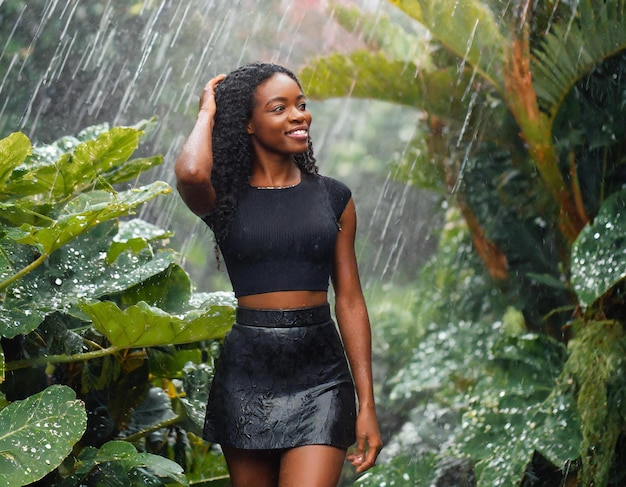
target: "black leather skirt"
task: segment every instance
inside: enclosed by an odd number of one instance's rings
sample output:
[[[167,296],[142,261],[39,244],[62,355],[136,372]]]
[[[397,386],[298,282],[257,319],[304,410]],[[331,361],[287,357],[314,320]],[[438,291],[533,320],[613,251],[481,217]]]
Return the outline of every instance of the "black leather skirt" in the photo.
[[[241,449],[282,449],[314,444],[330,445],[345,449],[355,442],[355,391],[341,341],[331,316],[328,304],[319,307],[294,310],[261,310],[238,308],[236,322],[226,337],[221,354],[216,364],[215,375],[209,397],[203,437],[210,442]]]

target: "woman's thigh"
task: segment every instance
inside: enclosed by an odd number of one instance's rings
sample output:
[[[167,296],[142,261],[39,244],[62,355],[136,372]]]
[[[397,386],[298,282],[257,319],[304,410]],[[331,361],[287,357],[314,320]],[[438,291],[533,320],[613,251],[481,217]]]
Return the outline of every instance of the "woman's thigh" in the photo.
[[[255,450],[248,450],[223,447],[223,451],[229,471],[231,482],[233,487],[277,487],[281,462],[281,451]]]
[[[337,487],[345,459],[346,452],[342,449],[324,445],[308,445],[287,450],[283,454],[280,467],[279,487]]]

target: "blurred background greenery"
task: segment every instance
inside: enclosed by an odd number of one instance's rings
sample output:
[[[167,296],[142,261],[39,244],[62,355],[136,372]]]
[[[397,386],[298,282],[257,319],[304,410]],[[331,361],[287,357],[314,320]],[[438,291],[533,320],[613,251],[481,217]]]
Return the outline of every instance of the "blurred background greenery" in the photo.
[[[172,162],[192,124],[201,88],[209,77],[254,59],[284,63],[300,74],[314,117],[312,134],[321,171],[351,185],[359,211],[358,257],[373,324],[376,389],[385,444],[379,466],[358,479],[346,468],[343,485],[621,485],[625,482],[624,276],[625,134],[626,2],[582,1],[373,1],[189,0],[185,1],[0,1],[0,138],[21,130],[37,147],[56,147],[56,156],[90,139],[101,148],[106,126],[71,142],[54,142],[96,125],[123,126],[156,116],[146,127],[136,154],[153,162],[131,165],[133,178],[109,178],[120,193],[159,181],[173,183]],[[101,417],[107,434],[78,444],[100,447],[106,440],[129,439],[140,449],[177,460],[191,483],[223,482],[218,453],[198,440],[188,419],[199,412],[189,405],[178,419],[140,416],[141,400],[177,411],[184,393],[194,397],[190,378],[210,376],[211,357],[219,351],[219,335],[190,344],[150,343],[145,354],[129,352],[110,362],[126,373],[91,367],[109,392],[137,380],[136,402],[121,413],[92,378],[87,384],[59,378],[97,402],[87,404],[88,418]],[[159,255],[151,247],[171,250],[172,260],[119,289],[91,297],[156,321],[157,311],[137,306],[141,301],[170,313],[183,312],[172,304],[182,292],[185,313],[215,304],[203,294],[229,290],[225,275],[216,269],[211,235],[172,192],[136,207],[140,220],[165,231],[147,238],[151,227],[140,224],[140,251],[129,242],[125,251],[142,255],[142,267]],[[8,409],[45,387],[45,371],[26,361],[74,348],[40,340],[58,326],[93,341],[94,310],[90,319],[65,309],[41,309],[42,325],[3,333],[6,379],[2,386]],[[13,230],[34,210],[55,221],[60,215],[44,206],[45,195],[23,195],[25,174],[42,175],[32,157],[20,171],[5,174],[4,205],[21,216],[3,218],[3,253],[10,256],[15,244],[35,246]],[[16,297],[16,283],[6,286],[2,303],[6,313],[36,307],[38,293]],[[42,485],[71,485],[77,474],[66,461]],[[22,390],[15,362],[38,386]],[[110,464],[125,448],[115,443],[101,454]],[[127,467],[123,482],[149,482]],[[7,155],[26,145],[13,141],[4,145]],[[44,277],[58,264],[53,253],[46,262]],[[112,167],[125,167],[127,161],[113,157]],[[63,377],[77,366],[63,366]]]

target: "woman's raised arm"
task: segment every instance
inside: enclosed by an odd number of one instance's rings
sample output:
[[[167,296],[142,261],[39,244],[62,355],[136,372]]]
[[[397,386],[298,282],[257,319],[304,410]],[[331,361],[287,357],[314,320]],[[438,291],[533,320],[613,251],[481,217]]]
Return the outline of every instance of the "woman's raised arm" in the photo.
[[[213,165],[212,142],[212,133],[216,108],[214,93],[216,86],[224,79],[226,75],[218,75],[210,80],[206,85],[201,96],[200,107],[195,125],[185,142],[175,162],[174,169],[177,181],[177,188],[183,200],[192,212],[202,217],[208,214],[215,204],[216,196],[211,180],[211,174]]]

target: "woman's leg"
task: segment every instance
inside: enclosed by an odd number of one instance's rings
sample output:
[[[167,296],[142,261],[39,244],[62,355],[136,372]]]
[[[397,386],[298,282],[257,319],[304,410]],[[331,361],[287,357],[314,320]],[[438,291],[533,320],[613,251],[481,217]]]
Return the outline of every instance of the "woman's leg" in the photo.
[[[233,487],[277,487],[281,460],[281,451],[253,450],[247,450],[223,447],[222,449],[226,460],[230,475],[231,481]]]
[[[325,445],[309,445],[291,449],[284,452],[280,466],[279,487],[336,487],[340,477],[346,454],[345,450]]]

